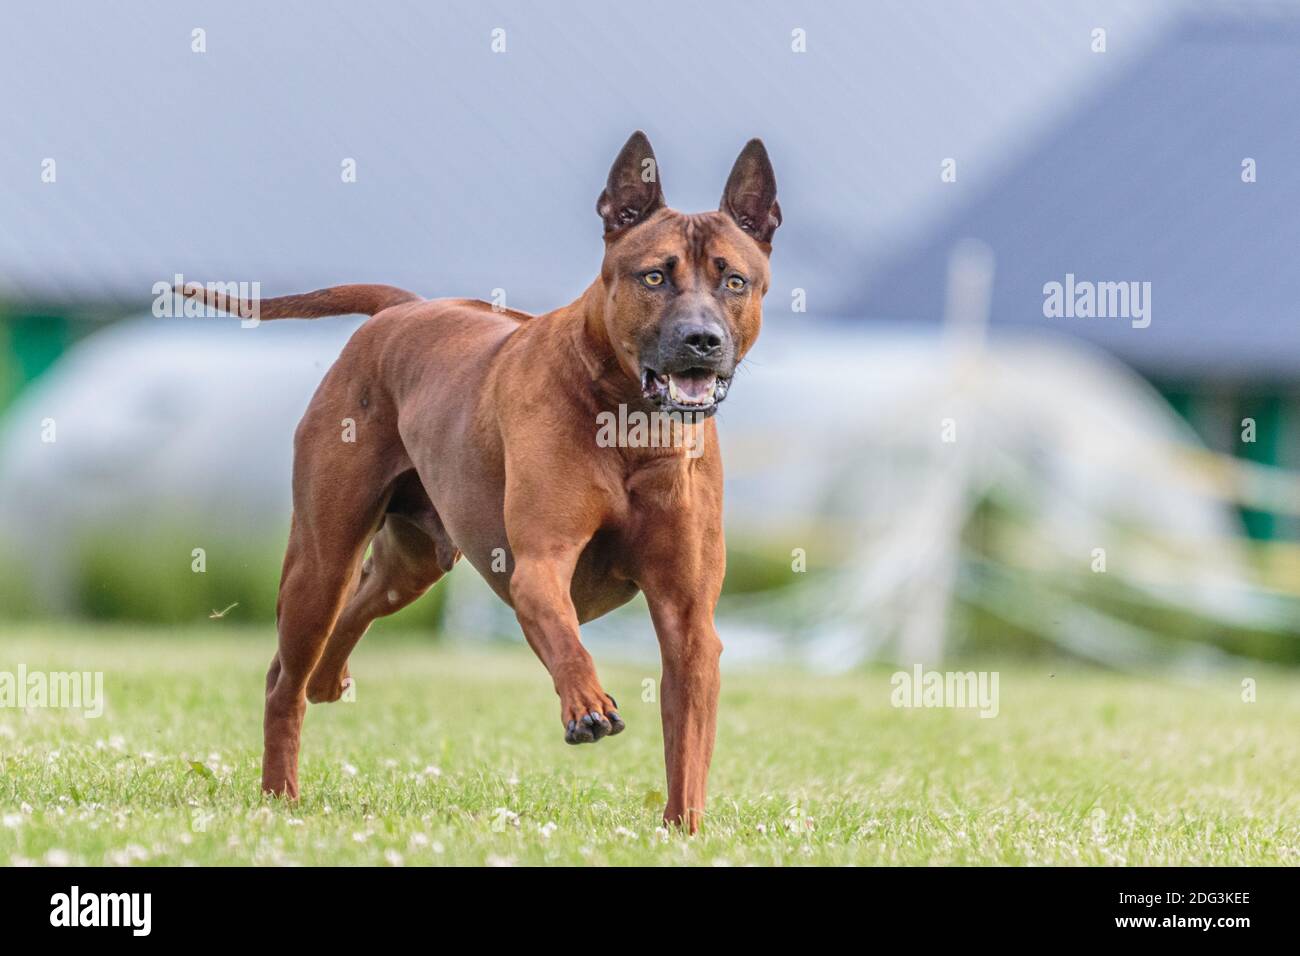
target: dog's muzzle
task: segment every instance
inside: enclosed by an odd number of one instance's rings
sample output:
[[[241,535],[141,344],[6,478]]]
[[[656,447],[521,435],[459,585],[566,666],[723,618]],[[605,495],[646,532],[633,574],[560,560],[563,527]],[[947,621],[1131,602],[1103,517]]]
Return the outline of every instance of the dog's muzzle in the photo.
[[[713,413],[727,395],[734,371],[733,348],[730,337],[724,327],[712,320],[701,317],[677,322],[662,333],[658,345],[657,365],[642,363],[642,396],[663,411],[690,413],[706,416]]]

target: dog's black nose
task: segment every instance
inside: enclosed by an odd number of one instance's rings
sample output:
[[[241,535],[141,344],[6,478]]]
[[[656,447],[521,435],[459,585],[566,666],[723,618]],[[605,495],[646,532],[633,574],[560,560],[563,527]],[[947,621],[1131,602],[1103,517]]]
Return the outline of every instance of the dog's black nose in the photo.
[[[701,325],[692,324],[682,327],[679,333],[682,350],[697,357],[709,359],[716,358],[721,352],[724,343],[723,330],[715,324]]]

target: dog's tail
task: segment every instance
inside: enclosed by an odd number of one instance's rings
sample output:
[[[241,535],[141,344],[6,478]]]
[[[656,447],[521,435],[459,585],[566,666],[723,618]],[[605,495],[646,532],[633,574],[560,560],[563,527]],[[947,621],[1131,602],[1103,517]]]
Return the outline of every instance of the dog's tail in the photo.
[[[250,300],[223,290],[220,282],[208,287],[196,282],[186,282],[183,287],[174,290],[188,300],[197,300],[208,306],[235,316],[260,319],[311,318],[355,314],[373,315],[392,306],[422,300],[417,294],[393,286],[370,284],[356,284],[331,287],[302,294]]]

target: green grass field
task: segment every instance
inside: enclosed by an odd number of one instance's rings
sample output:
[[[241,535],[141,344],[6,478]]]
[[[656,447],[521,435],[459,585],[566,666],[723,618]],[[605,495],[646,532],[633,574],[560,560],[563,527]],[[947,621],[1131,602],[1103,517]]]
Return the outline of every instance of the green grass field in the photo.
[[[981,720],[971,711],[894,709],[888,669],[835,678],[793,673],[724,671],[724,695],[705,831],[694,839],[659,829],[664,787],[657,704],[640,699],[649,668],[603,666],[605,686],[620,700],[628,731],[593,746],[565,746],[549,679],[527,650],[478,651],[443,647],[424,639],[377,632],[363,642],[353,663],[358,700],[309,708],[299,805],[259,797],[261,687],[274,636],[221,621],[178,630],[0,625],[0,670],[103,670],[107,707],[97,720],[65,711],[0,709],[0,864],[744,864],[1294,864],[1300,852],[1300,677],[1282,672],[1223,673],[1191,686],[1107,674],[1068,663],[1001,668],[999,717]],[[1258,703],[1241,701],[1242,678],[1257,680]]]

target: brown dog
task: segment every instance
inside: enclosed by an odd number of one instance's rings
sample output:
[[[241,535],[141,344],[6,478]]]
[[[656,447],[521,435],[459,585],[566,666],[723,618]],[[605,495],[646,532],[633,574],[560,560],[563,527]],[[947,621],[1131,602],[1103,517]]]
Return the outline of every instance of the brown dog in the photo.
[[[661,705],[668,784],[665,821],[698,830],[714,740],[721,645],[712,621],[724,574],[721,462],[712,414],[723,401],[738,363],[758,336],[772,234],[781,221],[772,166],[759,139],[746,145],[729,176],[718,212],[689,215],[666,209],[652,148],[637,131],[616,158],[596,208],[604,222],[606,249],[600,275],[576,302],[537,318],[464,299],[428,301],[393,287],[355,285],[237,305],[240,313],[266,319],[363,313],[374,317],[359,328],[325,377],[295,433],[292,522],[277,607],[279,646],[267,676],[263,789],[296,798],[300,734],[307,702],[336,701],[343,693],[349,655],[372,621],[416,600],[464,555],[516,614],[525,636],[553,679],[568,743],[589,743],[622,731],[625,726],[579,638],[579,625],[645,593],[662,652]],[[609,447],[597,441],[598,415],[620,407],[650,416],[671,415],[678,441],[666,447]],[[185,293],[233,313],[231,299],[188,286]],[[355,440],[340,440],[351,420]]]

